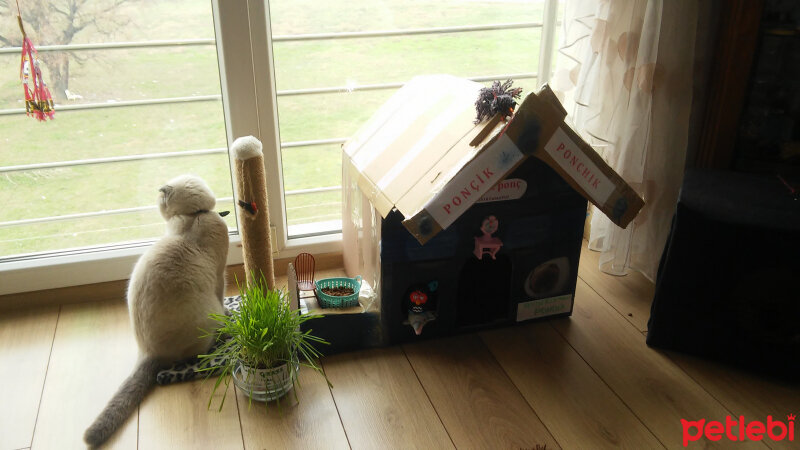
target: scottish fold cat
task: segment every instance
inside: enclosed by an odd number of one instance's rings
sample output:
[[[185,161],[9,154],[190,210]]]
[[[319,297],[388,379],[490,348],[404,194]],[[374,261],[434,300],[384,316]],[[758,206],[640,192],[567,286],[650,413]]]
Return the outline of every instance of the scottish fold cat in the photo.
[[[102,444],[123,423],[155,383],[158,370],[176,361],[192,357],[207,351],[213,343],[213,337],[200,338],[203,330],[213,329],[215,323],[208,317],[210,313],[223,314],[224,275],[229,241],[227,226],[218,213],[212,211],[215,205],[215,197],[202,179],[188,175],[182,175],[171,180],[159,190],[158,202],[161,214],[167,222],[167,233],[143,254],[134,267],[127,291],[128,309],[139,352],[137,365],[84,435],[85,442],[93,447]]]

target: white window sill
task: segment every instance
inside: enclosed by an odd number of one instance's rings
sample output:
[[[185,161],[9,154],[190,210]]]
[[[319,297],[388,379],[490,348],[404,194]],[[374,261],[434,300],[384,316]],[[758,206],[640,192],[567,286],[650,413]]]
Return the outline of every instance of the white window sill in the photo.
[[[23,257],[0,263],[0,295],[13,294],[128,279],[135,263],[154,240],[117,245],[109,248],[104,247],[81,249],[60,254]],[[342,253],[341,233],[291,239],[278,254],[273,254],[275,258],[292,258],[301,252],[318,253]],[[227,265],[243,264],[240,235],[231,235]]]

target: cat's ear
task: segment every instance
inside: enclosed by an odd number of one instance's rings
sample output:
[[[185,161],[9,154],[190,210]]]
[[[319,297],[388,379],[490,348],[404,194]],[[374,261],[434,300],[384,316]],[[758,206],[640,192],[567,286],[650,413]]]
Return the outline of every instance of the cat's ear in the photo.
[[[172,186],[168,185],[163,185],[159,190],[159,192],[163,194],[159,198],[159,203],[165,208],[167,207],[168,199],[170,195],[174,189]]]

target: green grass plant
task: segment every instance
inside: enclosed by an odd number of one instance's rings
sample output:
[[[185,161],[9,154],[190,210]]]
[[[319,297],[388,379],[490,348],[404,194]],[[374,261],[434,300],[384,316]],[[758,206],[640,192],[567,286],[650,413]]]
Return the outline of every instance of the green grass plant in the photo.
[[[215,384],[208,406],[210,407],[214,394],[221,384],[225,383],[225,391],[220,407],[221,411],[234,370],[240,362],[250,367],[260,369],[268,369],[296,362],[317,372],[325,377],[318,360],[321,354],[314,345],[329,344],[325,340],[311,334],[312,330],[302,331],[301,327],[304,323],[322,316],[306,313],[293,309],[285,292],[278,289],[268,289],[262,277],[253,276],[250,283],[241,286],[237,281],[241,298],[239,310],[227,315],[213,314],[209,316],[218,323],[218,327],[206,333],[218,336],[218,345],[214,351],[206,355],[200,355],[202,366],[216,359],[221,359],[222,363],[203,369],[210,372],[219,371],[220,375]],[[296,383],[297,373],[291,369],[292,383]]]

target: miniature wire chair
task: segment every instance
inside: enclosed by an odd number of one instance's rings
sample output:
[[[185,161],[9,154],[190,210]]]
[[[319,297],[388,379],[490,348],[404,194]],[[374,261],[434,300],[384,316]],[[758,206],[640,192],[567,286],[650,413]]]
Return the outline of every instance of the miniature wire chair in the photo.
[[[314,275],[315,273],[315,261],[313,256],[308,253],[300,253],[296,258],[294,262],[294,267],[296,272],[297,282],[297,287],[298,291],[315,291]]]

